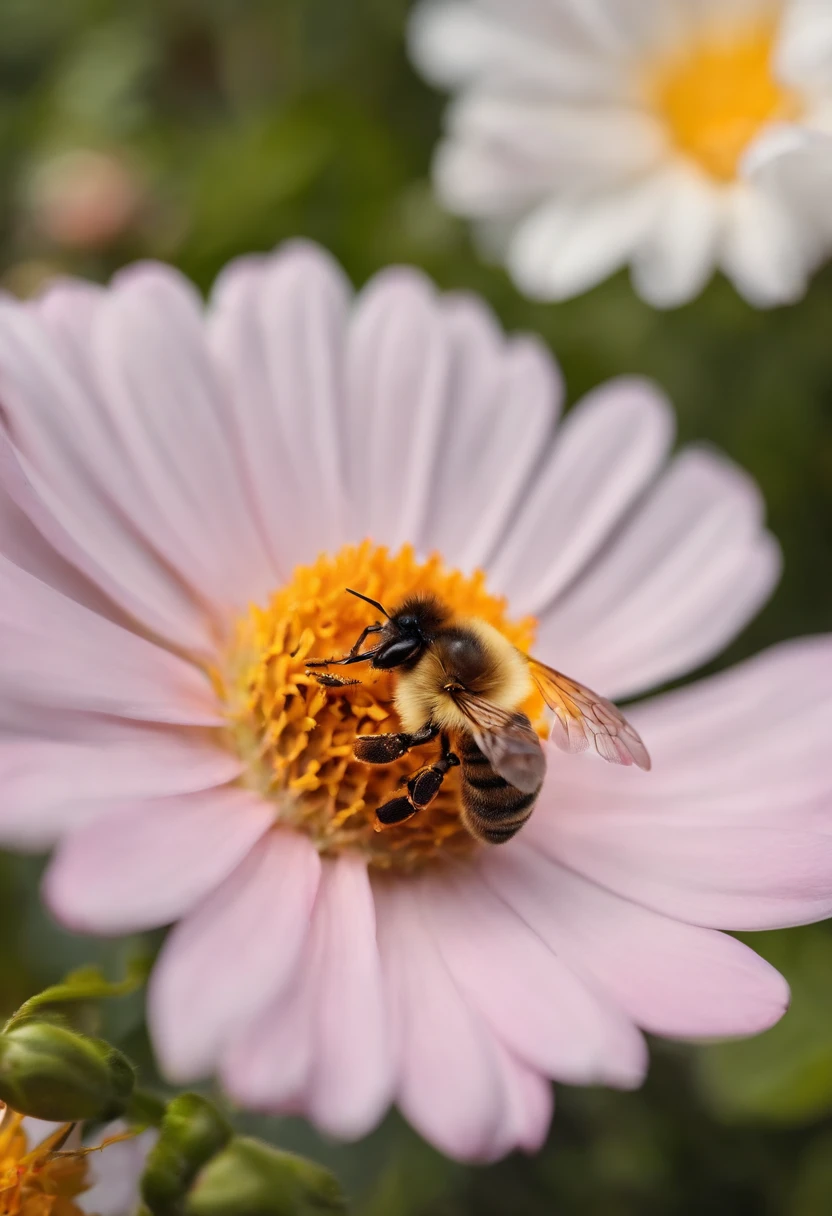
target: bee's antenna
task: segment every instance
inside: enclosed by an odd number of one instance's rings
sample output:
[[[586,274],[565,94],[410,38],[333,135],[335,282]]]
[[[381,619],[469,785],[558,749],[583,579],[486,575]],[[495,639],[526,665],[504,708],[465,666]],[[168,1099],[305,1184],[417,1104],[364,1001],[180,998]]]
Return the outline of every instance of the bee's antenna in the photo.
[[[350,594],[370,604],[378,610],[389,620],[391,619],[390,615],[384,607],[379,602],[349,588],[344,589]]]

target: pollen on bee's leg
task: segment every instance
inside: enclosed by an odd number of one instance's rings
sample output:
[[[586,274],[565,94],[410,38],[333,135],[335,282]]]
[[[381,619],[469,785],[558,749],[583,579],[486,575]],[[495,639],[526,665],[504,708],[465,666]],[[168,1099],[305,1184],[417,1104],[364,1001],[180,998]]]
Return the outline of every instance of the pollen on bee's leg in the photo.
[[[253,606],[237,623],[223,662],[211,675],[225,705],[230,741],[244,762],[243,782],[274,802],[275,821],[305,832],[324,856],[352,850],[363,854],[374,868],[414,869],[441,856],[460,856],[480,847],[462,823],[459,768],[447,773],[437,793],[418,814],[400,789],[413,777],[413,760],[407,756],[411,738],[424,748],[424,762],[441,763],[438,743],[404,734],[394,706],[397,673],[353,665],[357,681],[309,666],[320,655],[349,656],[361,634],[377,619],[372,606],[346,589],[351,588],[392,610],[407,597],[421,593],[436,596],[458,617],[477,617],[495,626],[516,647],[527,653],[534,639],[534,621],[510,621],[505,601],[487,592],[483,573],[468,575],[445,567],[438,555],[419,562],[409,546],[395,553],[367,542],[319,558],[312,566],[300,567],[265,606]],[[377,811],[404,802],[397,812],[386,811],[387,824],[377,819]],[[543,701],[529,706],[530,717],[540,716]]]

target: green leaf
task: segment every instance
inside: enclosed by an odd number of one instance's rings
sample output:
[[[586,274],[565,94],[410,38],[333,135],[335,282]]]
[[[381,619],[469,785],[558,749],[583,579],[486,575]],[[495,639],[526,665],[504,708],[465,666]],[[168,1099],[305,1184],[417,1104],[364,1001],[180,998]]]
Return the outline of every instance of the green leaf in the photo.
[[[32,1018],[48,1019],[53,1016],[62,1021],[72,1006],[80,1006],[99,1000],[128,995],[138,989],[146,981],[149,970],[148,959],[136,959],[128,967],[127,974],[123,980],[114,982],[106,979],[97,967],[89,966],[80,968],[68,974],[63,982],[49,987],[25,1001],[9,1019],[3,1029],[3,1033]]]

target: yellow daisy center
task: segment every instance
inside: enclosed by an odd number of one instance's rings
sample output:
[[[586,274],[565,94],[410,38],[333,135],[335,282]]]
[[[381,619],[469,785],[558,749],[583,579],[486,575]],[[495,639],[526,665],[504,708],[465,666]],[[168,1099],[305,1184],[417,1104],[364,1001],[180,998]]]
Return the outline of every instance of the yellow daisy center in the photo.
[[[65,1152],[61,1147],[71,1129],[70,1125],[59,1129],[34,1149],[29,1150],[21,1115],[7,1110],[0,1127],[0,1213],[16,1216],[84,1216],[83,1209],[73,1201],[91,1186],[84,1152]]]
[[[767,122],[794,120],[803,109],[798,94],[778,81],[773,72],[773,59],[776,31],[771,23],[756,23],[729,34],[705,36],[651,66],[645,77],[650,102],[665,122],[675,146],[700,164],[713,177],[724,182],[735,178],[743,152]]]
[[[352,752],[357,735],[401,730],[393,702],[396,674],[371,669],[369,663],[331,670],[361,684],[336,688],[323,687],[307,669],[308,658],[346,655],[363,630],[380,615],[369,605],[345,592],[347,586],[383,603],[391,612],[412,593],[429,592],[436,596],[459,618],[479,617],[494,626],[515,646],[527,653],[534,639],[534,619],[510,621],[505,601],[488,593],[481,571],[469,576],[445,568],[438,555],[419,562],[410,546],[395,553],[367,542],[321,557],[312,566],[300,567],[265,608],[254,607],[238,622],[227,660],[216,681],[226,704],[233,743],[246,761],[246,783],[275,801],[277,821],[305,831],[322,854],[329,855],[348,849],[361,851],[375,867],[411,869],[441,855],[465,855],[477,846],[460,819],[459,769],[450,770],[434,802],[405,823],[378,831],[375,809],[402,793],[400,780],[439,757],[439,743],[430,744],[387,766],[372,766],[356,760]],[[543,703],[536,694],[522,707],[534,722],[542,719]]]

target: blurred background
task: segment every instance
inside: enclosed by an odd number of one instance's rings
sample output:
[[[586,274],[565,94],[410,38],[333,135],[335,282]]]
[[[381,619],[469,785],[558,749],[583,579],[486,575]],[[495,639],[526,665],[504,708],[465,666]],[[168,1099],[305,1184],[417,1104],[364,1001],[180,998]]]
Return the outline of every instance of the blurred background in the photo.
[[[206,290],[226,259],[302,233],[328,245],[357,285],[390,261],[420,264],[443,286],[473,289],[486,297],[507,329],[534,329],[548,341],[565,370],[570,401],[611,374],[634,372],[655,375],[676,403],[682,440],[705,439],[725,449],[757,478],[767,499],[770,522],[786,553],[786,577],[771,604],[713,670],[787,636],[832,628],[832,268],[817,276],[806,300],[792,308],[756,313],[718,279],[696,303],[673,313],[656,313],[636,299],[624,274],[570,304],[538,306],[519,298],[504,273],[480,263],[463,224],[443,214],[432,199],[427,172],[445,100],[419,82],[404,56],[405,0],[0,0],[0,282],[11,293],[30,295],[52,273],[72,273],[105,280],[120,264],[141,256],[173,261]],[[329,1145],[300,1123],[239,1116],[240,1127],[323,1160],[338,1172],[360,1216],[701,1216],[822,1216],[832,1212],[832,928],[822,926],[749,938],[792,982],[794,1006],[782,1024],[754,1041],[701,1047],[654,1042],[650,1079],[637,1095],[562,1088],[548,1146],[534,1160],[517,1156],[487,1170],[459,1167],[433,1152],[395,1116],[364,1143],[348,1147]],[[0,1001],[4,1011],[80,962],[97,961],[115,975],[136,943],[79,940],[55,929],[37,907],[38,860],[0,856]],[[138,997],[114,1004],[107,1030],[142,1066],[145,1083],[155,1083]]]

